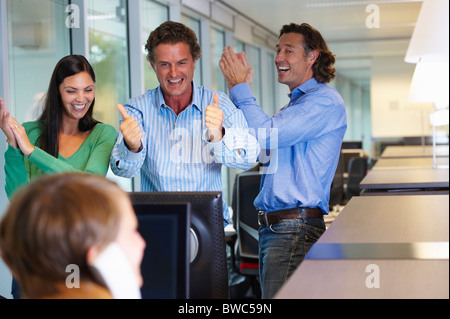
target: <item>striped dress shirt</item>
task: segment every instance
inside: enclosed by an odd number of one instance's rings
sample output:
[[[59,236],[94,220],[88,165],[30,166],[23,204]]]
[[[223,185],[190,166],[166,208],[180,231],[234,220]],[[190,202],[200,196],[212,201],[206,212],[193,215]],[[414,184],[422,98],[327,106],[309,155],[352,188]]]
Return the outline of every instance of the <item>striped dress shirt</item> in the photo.
[[[112,152],[110,165],[113,173],[119,176],[130,178],[136,176],[140,171],[141,183],[141,191],[222,191],[222,178],[221,169],[222,165],[233,168],[247,170],[255,164],[260,150],[259,145],[255,137],[250,134],[247,124],[242,112],[236,108],[226,94],[195,86],[193,82],[193,94],[192,103],[177,116],[173,110],[165,104],[162,92],[160,87],[148,91],[143,95],[133,98],[124,106],[130,116],[136,119],[143,134],[142,143],[143,147],[141,151],[137,153],[130,152],[126,147],[120,130],[117,140]],[[219,107],[224,112],[223,125],[226,133],[220,142],[211,143],[207,141],[204,115],[207,105],[212,105],[214,93],[219,93]],[[229,212],[225,201],[223,201],[224,224],[229,223]]]

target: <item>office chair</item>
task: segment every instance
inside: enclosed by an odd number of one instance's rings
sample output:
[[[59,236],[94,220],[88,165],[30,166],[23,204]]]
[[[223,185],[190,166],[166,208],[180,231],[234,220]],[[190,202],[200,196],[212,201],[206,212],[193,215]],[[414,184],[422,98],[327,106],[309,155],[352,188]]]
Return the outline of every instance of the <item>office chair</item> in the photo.
[[[341,151],[339,158],[338,166],[337,166],[333,180],[331,185],[330,192],[329,209],[332,210],[335,205],[341,204],[344,198],[344,157],[342,152]]]
[[[345,190],[346,198],[349,199],[353,196],[360,196],[360,185],[359,187],[361,181],[365,176],[367,172],[368,166],[368,161],[367,157],[363,157],[359,158],[355,157],[350,159],[348,167],[348,173],[347,186]]]

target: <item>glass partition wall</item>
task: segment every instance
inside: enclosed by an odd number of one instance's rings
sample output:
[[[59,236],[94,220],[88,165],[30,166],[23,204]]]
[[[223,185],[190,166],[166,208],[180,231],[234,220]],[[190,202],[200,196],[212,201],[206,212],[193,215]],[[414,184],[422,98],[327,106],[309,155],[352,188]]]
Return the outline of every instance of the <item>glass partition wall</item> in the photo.
[[[126,2],[122,0],[88,0],[88,14],[87,19],[88,23],[89,47],[89,60],[93,67],[96,74],[96,99],[94,116],[101,121],[113,125],[118,129],[119,114],[116,109],[116,104],[123,104],[127,102],[130,97],[128,43],[128,35],[127,22],[128,18]]]
[[[17,1],[7,0],[8,57],[10,98],[8,106],[16,119],[20,122],[24,122],[36,119],[39,115],[41,100],[48,88],[49,81],[54,67],[59,60],[66,55],[70,54],[70,29],[66,27],[66,17],[65,10],[69,0],[51,1],[39,1],[27,0]]]
[[[141,35],[143,63],[144,71],[144,84],[145,90],[154,89],[159,85],[156,75],[147,59],[147,53],[145,47],[147,40],[151,32],[162,23],[169,19],[169,10],[168,6],[149,0],[143,0],[142,3],[142,35]]]

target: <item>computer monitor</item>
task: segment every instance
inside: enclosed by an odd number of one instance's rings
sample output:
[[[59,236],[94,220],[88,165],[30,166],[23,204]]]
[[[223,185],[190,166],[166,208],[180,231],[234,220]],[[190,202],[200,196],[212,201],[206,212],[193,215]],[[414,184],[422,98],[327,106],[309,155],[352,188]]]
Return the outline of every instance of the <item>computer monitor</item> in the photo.
[[[189,251],[190,229],[190,203],[165,203],[159,204],[151,203],[146,197],[133,197],[133,207],[136,213],[139,225],[138,230],[146,243],[143,260],[141,266],[141,271],[143,278],[143,285],[141,289],[142,298],[147,299],[185,299],[189,298],[189,272],[190,258]]]
[[[190,233],[190,252],[189,299],[224,299],[228,298],[228,277],[226,257],[225,238],[223,225],[222,192],[133,192],[129,194],[133,204],[142,201],[156,204],[167,203],[188,202],[191,204]]]
[[[364,150],[362,149],[341,149],[341,153],[343,161],[344,169],[344,173],[348,173],[348,165],[351,158],[357,158],[364,157]]]
[[[341,149],[361,149],[363,148],[363,144],[362,141],[344,141],[343,140]]]
[[[255,199],[259,193],[261,178],[261,172],[244,172],[238,175],[237,180],[237,215],[236,228],[238,236],[239,248],[240,256],[258,261],[259,248],[258,221],[257,216],[258,212],[253,204]]]

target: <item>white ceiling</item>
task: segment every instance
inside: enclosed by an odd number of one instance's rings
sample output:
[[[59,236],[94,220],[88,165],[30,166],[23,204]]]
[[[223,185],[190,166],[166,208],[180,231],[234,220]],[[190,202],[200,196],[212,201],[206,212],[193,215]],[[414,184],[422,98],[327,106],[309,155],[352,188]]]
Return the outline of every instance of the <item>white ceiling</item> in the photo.
[[[339,73],[363,84],[368,84],[370,79],[371,60],[376,57],[399,56],[405,56],[422,4],[421,0],[408,1],[404,0],[371,0],[367,1],[353,0],[219,0],[223,3],[237,10],[256,22],[263,27],[278,35],[281,26],[292,22],[299,23],[307,22],[320,31],[327,42],[331,50],[336,56],[336,66]],[[379,28],[368,28],[365,21],[377,14],[372,10],[366,11],[369,5],[374,5],[379,9]]]

